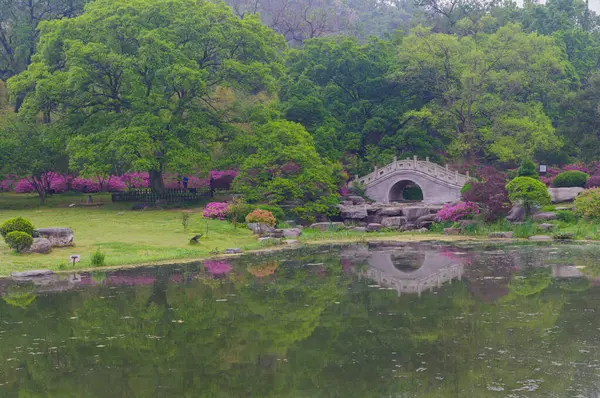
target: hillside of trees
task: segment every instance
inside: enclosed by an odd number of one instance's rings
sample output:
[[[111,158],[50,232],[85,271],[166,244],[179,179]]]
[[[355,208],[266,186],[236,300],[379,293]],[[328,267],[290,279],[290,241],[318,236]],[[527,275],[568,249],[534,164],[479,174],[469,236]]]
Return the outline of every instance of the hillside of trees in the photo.
[[[334,202],[339,189],[350,177],[391,161],[395,155],[427,157],[465,169],[489,164],[502,169],[513,168],[526,158],[550,164],[600,160],[600,19],[582,0],[548,0],[546,4],[463,0],[226,0],[169,0],[158,2],[147,0],[0,0],[0,173],[39,180],[49,171],[94,176],[140,171],[149,172],[152,189],[159,191],[164,187],[163,173],[207,173],[212,169],[238,169],[235,187],[253,199],[278,203],[295,199],[312,204],[302,211],[316,211]]]

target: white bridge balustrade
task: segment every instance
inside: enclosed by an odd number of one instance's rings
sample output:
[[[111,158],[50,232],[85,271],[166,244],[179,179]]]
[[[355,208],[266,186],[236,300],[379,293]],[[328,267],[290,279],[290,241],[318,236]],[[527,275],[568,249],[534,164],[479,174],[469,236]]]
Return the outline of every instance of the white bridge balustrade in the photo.
[[[456,171],[450,170],[447,165],[443,167],[426,159],[420,161],[416,156],[412,159],[400,160],[395,158],[393,162],[381,168],[376,167],[372,173],[362,177],[357,176],[351,183],[358,183],[365,186],[367,195],[372,199],[381,203],[388,203],[402,201],[401,193],[402,189],[394,188],[398,184],[413,183],[420,187],[423,193],[423,202],[428,203],[445,203],[460,200],[460,190],[470,179],[469,174],[461,174]]]

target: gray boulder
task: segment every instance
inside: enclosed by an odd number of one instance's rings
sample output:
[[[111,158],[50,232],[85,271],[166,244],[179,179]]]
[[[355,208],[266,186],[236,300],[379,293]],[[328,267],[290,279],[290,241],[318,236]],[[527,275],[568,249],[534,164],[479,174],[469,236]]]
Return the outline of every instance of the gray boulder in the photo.
[[[391,217],[402,216],[403,214],[403,209],[400,207],[388,207],[381,209],[378,213],[379,216],[384,216]]]
[[[284,243],[288,245],[293,245],[301,243],[297,240],[287,239],[289,240],[284,240]]]
[[[74,245],[74,236],[73,231],[69,228],[44,228],[36,230],[40,238],[45,238],[49,240],[52,247],[65,247]]]
[[[427,227],[431,225],[436,219],[436,214],[428,214],[418,218],[416,223],[419,228],[427,226]]]
[[[341,201],[340,205],[343,206],[352,206],[355,204],[351,201]]]
[[[224,254],[241,254],[242,252],[243,251],[239,248],[229,248],[224,251]]]
[[[433,223],[432,221],[423,221],[416,225],[421,229],[424,229],[429,230],[429,229]]]
[[[538,227],[539,228],[545,231],[551,231],[555,226],[554,224],[546,223],[542,223],[544,224],[539,224]]]
[[[383,217],[378,215],[368,215],[368,216],[365,220],[367,224],[372,224],[372,223],[376,224],[380,224],[383,219]]]
[[[344,223],[340,222],[319,222],[321,223],[316,223],[312,224],[309,228],[313,229],[317,229],[323,231],[333,230],[338,229],[344,229],[345,227]]]
[[[367,225],[366,230],[369,232],[375,232],[381,230],[383,227],[383,225],[379,223],[371,223]]]
[[[402,225],[400,229],[403,232],[416,230],[417,229],[417,225],[413,223],[407,223],[403,225]]]
[[[352,227],[348,230],[352,231],[357,232],[368,232],[368,231],[367,227]]]
[[[45,277],[50,276],[54,274],[53,271],[49,270],[30,270],[32,271],[17,272],[13,272],[10,277],[17,279],[28,278],[32,278]]]
[[[514,205],[509,212],[508,217],[507,215],[506,220],[512,223],[517,222],[522,222],[525,217],[525,209],[518,205]]]
[[[341,206],[339,207],[342,218],[346,219],[361,220],[367,218],[367,211],[365,206]]]
[[[23,249],[23,253],[33,253],[44,254],[49,253],[52,249],[52,244],[50,240],[45,238],[34,238],[33,240],[33,244],[28,249],[24,250]]]
[[[509,232],[493,232],[489,234],[489,238],[509,239],[512,239],[514,235],[515,234],[511,231]]]
[[[407,218],[405,217],[384,217],[381,223],[383,227],[394,228],[398,228],[405,224],[407,222]]]
[[[296,228],[292,228],[288,229],[277,229],[272,231],[269,235],[270,237],[277,238],[297,238],[301,236],[302,235],[302,231],[300,229]]]
[[[428,207],[406,207],[404,208],[403,209],[403,214],[407,219],[407,220],[411,222],[415,222],[421,217],[430,214],[430,211]]]
[[[553,241],[553,239],[551,236],[541,235],[536,235],[538,236],[533,236],[529,237],[530,242],[531,241],[542,242],[546,242]]]
[[[263,223],[248,223],[247,225],[250,230],[252,230],[253,234],[258,235],[262,235],[270,233],[275,229]]]
[[[538,213],[534,214],[533,219],[535,221],[540,221],[553,220],[557,218],[557,216],[555,212],[540,212],[542,213]]]
[[[347,200],[352,201],[354,205],[362,205],[366,203],[366,200],[363,198],[359,196],[349,196],[348,195]]]
[[[548,191],[550,195],[552,203],[556,203],[569,202],[574,200],[579,194],[586,189],[579,187],[571,187],[569,188],[549,188]]]

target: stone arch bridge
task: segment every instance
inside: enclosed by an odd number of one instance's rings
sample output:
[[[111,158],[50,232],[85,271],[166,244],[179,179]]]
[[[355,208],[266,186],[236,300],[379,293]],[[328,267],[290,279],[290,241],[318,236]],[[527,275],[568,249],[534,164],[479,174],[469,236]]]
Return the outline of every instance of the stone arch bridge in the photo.
[[[418,160],[416,156],[412,159],[400,160],[395,159],[392,163],[381,168],[377,168],[371,173],[363,177],[357,177],[352,183],[359,183],[365,186],[367,196],[376,202],[387,203],[399,202],[403,200],[403,190],[409,185],[415,184],[420,188],[423,194],[423,203],[440,204],[459,200],[461,196],[460,190],[470,178],[468,174],[464,175],[450,170],[447,166],[443,167],[432,162],[428,158],[424,161]]]

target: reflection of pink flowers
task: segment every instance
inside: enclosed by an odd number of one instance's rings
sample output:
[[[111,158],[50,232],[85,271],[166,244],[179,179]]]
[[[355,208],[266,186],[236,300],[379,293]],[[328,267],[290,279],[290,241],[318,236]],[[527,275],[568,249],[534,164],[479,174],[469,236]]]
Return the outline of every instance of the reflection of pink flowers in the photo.
[[[117,275],[108,275],[102,284],[106,285],[127,286],[147,286],[151,285],[155,282],[155,278],[151,276],[143,275],[137,275],[133,276],[121,275],[115,274]]]
[[[222,275],[230,272],[233,268],[228,262],[224,261],[205,261],[204,264],[205,268],[207,272],[213,275]]]
[[[344,273],[349,273],[352,271],[353,265],[350,259],[346,258],[341,258],[341,263],[343,270]]]

